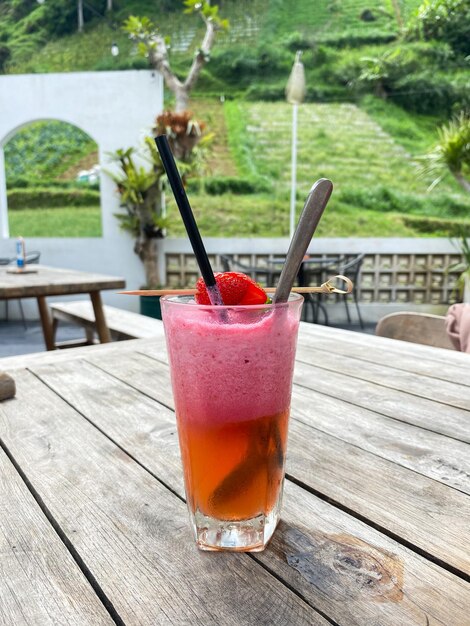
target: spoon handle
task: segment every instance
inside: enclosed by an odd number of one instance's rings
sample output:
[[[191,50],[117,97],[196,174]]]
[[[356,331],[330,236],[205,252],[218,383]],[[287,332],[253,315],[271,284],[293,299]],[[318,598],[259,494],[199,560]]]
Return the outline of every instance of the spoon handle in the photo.
[[[286,258],[273,299],[274,303],[281,303],[287,301],[301,264],[325,208],[331,195],[334,186],[330,180],[322,178],[315,182],[311,189],[306,201],[296,229],[292,238]]]

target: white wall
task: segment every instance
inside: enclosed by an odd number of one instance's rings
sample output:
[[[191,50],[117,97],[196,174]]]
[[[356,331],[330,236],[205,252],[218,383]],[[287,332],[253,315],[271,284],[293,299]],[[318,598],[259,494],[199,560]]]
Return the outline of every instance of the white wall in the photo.
[[[163,107],[163,83],[160,75],[152,71],[123,71],[119,72],[89,72],[0,76],[0,257],[13,256],[15,252],[14,240],[9,238],[5,175],[3,164],[3,147],[21,127],[38,120],[59,120],[73,124],[85,132],[98,144],[100,164],[102,168],[100,184],[101,196],[102,238],[92,239],[70,238],[28,238],[26,233],[27,250],[41,250],[41,263],[59,267],[95,271],[107,274],[124,276],[129,287],[139,287],[144,281],[143,267],[133,252],[132,241],[128,234],[121,231],[114,215],[119,210],[119,198],[112,180],[102,170],[111,168],[108,154],[120,148],[138,147],[144,133],[150,129]],[[36,307],[25,300],[27,316],[36,316]],[[103,294],[106,301],[115,304],[117,296]],[[133,308],[132,298],[127,298],[129,307]],[[16,307],[12,305],[11,309],[14,316]]]

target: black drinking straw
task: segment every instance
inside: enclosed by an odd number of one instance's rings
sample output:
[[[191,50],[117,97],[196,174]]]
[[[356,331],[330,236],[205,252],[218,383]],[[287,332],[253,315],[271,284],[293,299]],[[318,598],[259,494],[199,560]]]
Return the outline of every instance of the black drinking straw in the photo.
[[[211,304],[216,305],[223,305],[223,301],[216,283],[215,277],[190,205],[184,187],[168,142],[167,136],[163,134],[156,137],[155,141],[165,170],[189,238],[204,281],[206,285]]]

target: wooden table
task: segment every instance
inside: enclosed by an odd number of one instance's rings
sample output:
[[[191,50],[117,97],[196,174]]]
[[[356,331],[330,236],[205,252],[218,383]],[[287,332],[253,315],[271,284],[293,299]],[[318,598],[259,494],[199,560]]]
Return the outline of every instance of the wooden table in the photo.
[[[45,343],[47,350],[55,350],[54,332],[46,298],[48,296],[61,296],[73,294],[89,293],[95,315],[97,331],[101,343],[109,342],[111,338],[104,316],[100,291],[108,289],[120,289],[125,287],[125,281],[121,278],[72,270],[55,268],[38,265],[28,266],[29,272],[21,273],[10,273],[14,266],[0,267],[0,299],[36,298],[38,305]]]
[[[192,541],[186,512],[172,398],[163,337],[0,360],[0,368],[15,375],[17,398],[0,403],[0,623],[8,625],[190,624],[239,626],[243,624],[404,626],[425,625],[469,626],[470,620],[470,356],[460,353],[304,324],[299,337],[282,520],[266,552],[251,555],[198,552]]]

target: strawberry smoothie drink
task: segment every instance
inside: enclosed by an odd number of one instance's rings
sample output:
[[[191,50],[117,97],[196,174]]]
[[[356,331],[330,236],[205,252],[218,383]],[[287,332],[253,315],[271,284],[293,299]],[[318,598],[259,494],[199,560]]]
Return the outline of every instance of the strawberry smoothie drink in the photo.
[[[293,369],[302,297],[292,294],[288,303],[214,306],[196,303],[192,297],[168,296],[162,299],[162,310],[169,355],[188,506],[197,544],[203,550],[222,550],[260,551],[264,548],[275,530],[279,517],[283,485]]]

